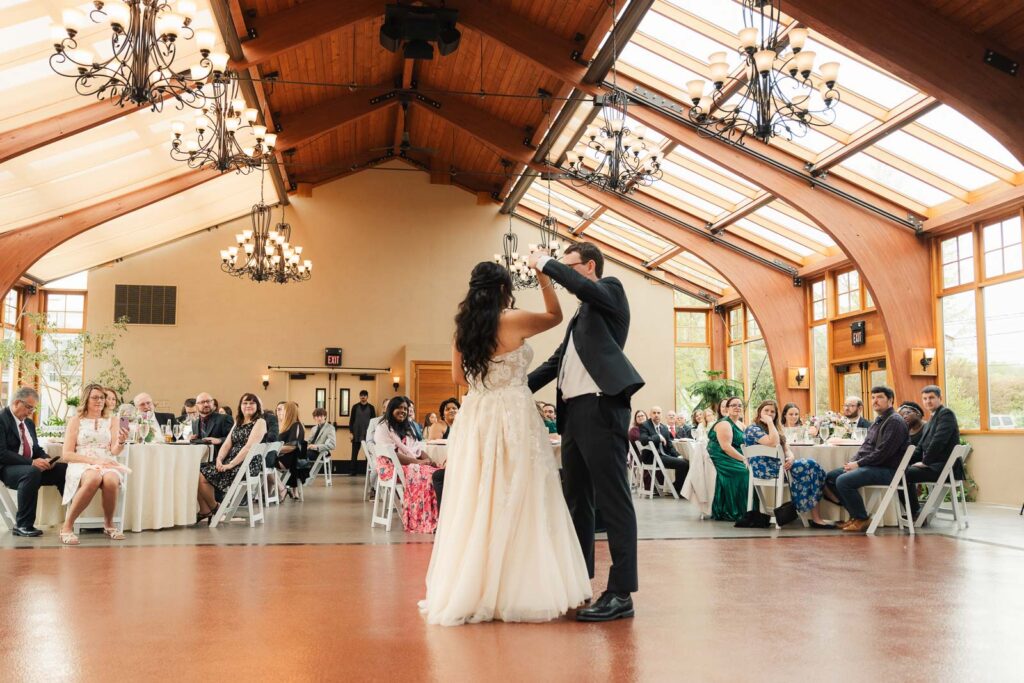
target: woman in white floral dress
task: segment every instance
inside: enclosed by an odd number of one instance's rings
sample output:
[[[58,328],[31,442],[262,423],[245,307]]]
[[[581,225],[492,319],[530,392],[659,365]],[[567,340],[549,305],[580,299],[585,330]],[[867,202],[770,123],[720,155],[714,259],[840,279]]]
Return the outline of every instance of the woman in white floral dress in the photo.
[[[97,384],[89,384],[83,390],[81,408],[68,424],[61,459],[68,464],[63,501],[68,508],[60,534],[60,541],[66,545],[79,545],[79,540],[73,532],[75,521],[91,502],[98,489],[102,492],[104,532],[111,540],[124,540],[124,535],[114,524],[113,517],[119,489],[123,486],[127,469],[116,461],[116,457],[123,449],[128,431],[119,429],[117,418],[104,417],[106,397],[103,387]]]

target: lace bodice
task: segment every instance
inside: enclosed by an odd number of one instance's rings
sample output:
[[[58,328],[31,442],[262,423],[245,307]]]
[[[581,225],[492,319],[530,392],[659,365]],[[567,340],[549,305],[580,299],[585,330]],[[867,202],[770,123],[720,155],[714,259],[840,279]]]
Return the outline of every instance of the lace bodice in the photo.
[[[475,391],[495,391],[512,387],[525,386],[527,382],[527,371],[533,358],[533,350],[526,343],[512,351],[498,355],[491,359],[485,380],[482,384],[474,377],[467,378],[471,389]]]
[[[103,456],[112,457],[110,451],[111,433],[110,419],[106,418],[95,419],[81,418],[77,438],[76,449],[78,453],[94,456]]]

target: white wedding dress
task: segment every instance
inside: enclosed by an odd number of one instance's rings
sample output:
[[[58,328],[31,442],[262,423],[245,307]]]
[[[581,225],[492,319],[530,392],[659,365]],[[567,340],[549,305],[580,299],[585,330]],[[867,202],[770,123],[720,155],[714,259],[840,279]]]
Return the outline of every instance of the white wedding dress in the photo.
[[[593,595],[585,563],[561,487],[558,466],[546,429],[527,384],[527,372],[533,352],[526,345],[492,359],[484,385],[469,377],[470,389],[450,433],[443,495],[434,547],[426,579],[426,599],[418,604],[430,624],[454,625],[498,619],[504,621],[545,621],[557,618]]]

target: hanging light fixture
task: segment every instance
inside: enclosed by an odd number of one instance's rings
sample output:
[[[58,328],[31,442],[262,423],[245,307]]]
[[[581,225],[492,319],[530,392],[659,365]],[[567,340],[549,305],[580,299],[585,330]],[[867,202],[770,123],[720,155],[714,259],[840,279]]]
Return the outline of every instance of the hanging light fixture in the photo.
[[[245,174],[271,160],[277,137],[275,133],[268,133],[266,126],[256,124],[259,114],[257,109],[247,107],[244,99],[240,97],[237,75],[231,72],[220,72],[202,87],[206,103],[193,122],[193,133],[185,138],[186,122],[178,120],[172,123],[173,138],[170,154],[173,159],[187,162],[190,168],[212,168],[222,171],[233,170]]]
[[[166,96],[172,96],[182,106],[201,107],[203,98],[198,86],[212,70],[225,70],[228,54],[213,52],[215,35],[209,30],[194,31],[192,24],[197,10],[195,0],[179,0],[173,10],[168,0],[93,0],[94,9],[87,15],[76,9],[65,9],[62,15],[62,27],[54,27],[52,36],[55,53],[49,59],[51,68],[60,75],[74,78],[77,92],[82,95],[114,100],[120,107],[130,102],[140,107],[149,106],[155,111],[161,110]],[[78,39],[88,20],[98,24],[109,22],[112,56],[103,60],[91,51],[79,46]],[[195,38],[201,58],[186,70],[174,64],[180,39],[188,40]]]
[[[508,270],[511,277],[514,290],[529,289],[539,287],[535,271],[528,264],[528,256],[518,254],[518,238],[513,229],[512,221],[513,217],[510,211],[508,232],[503,235],[502,246],[503,250],[501,254],[494,254],[494,261]]]
[[[235,235],[237,244],[220,251],[221,270],[236,277],[248,278],[256,282],[272,281],[282,284],[309,280],[311,276],[312,262],[302,258],[303,247],[290,244],[291,227],[284,219],[284,206],[281,207],[281,222],[271,229],[272,209],[263,202],[263,171],[261,167],[261,195],[259,203],[253,206],[250,213],[251,228]]]
[[[588,127],[583,138],[574,149],[567,152],[570,176],[576,186],[593,185],[603,189],[609,189],[624,195],[632,194],[639,186],[649,186],[663,177],[660,168],[661,154],[659,149],[648,149],[645,129],[641,126],[630,129],[627,113],[629,97],[626,92],[617,87],[615,60],[611,65],[612,80],[612,91],[607,95],[595,97],[595,106],[600,106],[603,125]],[[617,56],[615,18],[618,12],[612,0],[613,27],[611,32],[612,54]],[[589,157],[593,158],[593,164],[584,163]]]
[[[692,105],[687,115],[705,134],[730,137],[740,143],[748,134],[766,143],[774,136],[781,135],[790,140],[805,136],[810,127],[825,127],[835,122],[835,106],[841,97],[835,88],[839,69],[839,62],[827,62],[819,66],[820,82],[817,87],[812,76],[816,54],[803,49],[809,32],[807,28],[793,28],[786,32],[781,27],[781,0],[742,0],[744,28],[739,33],[740,44],[738,50],[745,66],[741,75],[730,76],[726,52],[716,52],[709,57],[713,86],[707,93],[703,79],[690,80],[685,86]],[[820,102],[815,99],[820,92]]]

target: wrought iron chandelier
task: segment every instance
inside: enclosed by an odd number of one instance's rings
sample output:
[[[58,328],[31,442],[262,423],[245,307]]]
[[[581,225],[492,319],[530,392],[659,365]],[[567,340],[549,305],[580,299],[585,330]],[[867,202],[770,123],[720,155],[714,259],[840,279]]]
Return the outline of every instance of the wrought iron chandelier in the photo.
[[[835,120],[835,105],[841,97],[835,88],[839,69],[839,62],[829,62],[819,65],[820,87],[816,88],[812,75],[816,53],[803,49],[808,35],[807,28],[782,29],[781,24],[781,0],[742,0],[744,27],[740,32],[739,52],[745,63],[741,73],[730,77],[725,52],[716,52],[709,57],[713,88],[705,93],[705,80],[691,80],[685,85],[692,105],[687,115],[705,134],[730,137],[740,143],[748,134],[766,143],[774,136],[781,135],[790,140],[805,135],[811,126],[820,127],[831,125]],[[821,102],[814,98],[820,92]]]
[[[291,226],[284,221],[284,205],[281,206],[281,222],[271,229],[272,209],[263,202],[263,178],[261,174],[261,195],[259,203],[252,207],[250,214],[252,228],[235,235],[237,244],[220,251],[222,271],[237,277],[248,278],[256,282],[270,281],[280,283],[307,281],[311,278],[312,263],[309,259],[301,260],[303,247],[290,244]]]
[[[539,282],[536,273],[528,264],[528,257],[518,254],[518,238],[513,229],[512,223],[513,213],[509,212],[509,230],[503,237],[503,253],[494,255],[494,261],[509,270],[512,280],[514,290],[538,288]],[[541,220],[539,226],[541,237],[540,243],[527,245],[529,253],[539,251],[557,259],[562,256],[562,245],[558,239],[558,222],[551,214],[551,176],[547,176],[547,213]]]
[[[575,186],[594,185],[603,190],[609,189],[624,195],[632,194],[639,186],[649,186],[662,177],[660,166],[661,150],[648,148],[643,126],[630,129],[627,114],[629,98],[626,92],[618,88],[616,82],[616,65],[614,60],[611,67],[612,79],[612,90],[608,95],[595,97],[595,106],[600,106],[604,125],[588,127],[583,138],[572,151],[567,152],[570,178]],[[615,18],[617,14],[615,0],[611,0],[613,23],[611,34],[612,54],[617,55]],[[588,157],[593,157],[594,162],[592,170],[585,162]]]
[[[184,121],[173,121],[172,126],[173,139],[170,154],[173,159],[187,162],[190,168],[212,168],[222,171],[232,170],[246,174],[271,159],[276,142],[276,134],[267,132],[266,126],[256,124],[259,114],[257,109],[247,107],[244,99],[240,97],[237,76],[231,72],[223,72],[202,87],[206,103],[194,120],[194,132],[188,137],[183,137],[186,125]]]
[[[113,100],[120,106],[130,103],[160,111],[166,96],[174,97],[179,106],[202,107],[204,98],[200,89],[202,81],[212,72],[225,70],[228,54],[212,52],[215,40],[213,32],[206,30],[194,31],[192,24],[197,10],[194,0],[179,0],[175,12],[167,0],[95,0],[87,18],[96,23],[110,22],[112,56],[103,60],[88,49],[79,46],[78,35],[86,27],[87,15],[76,9],[63,10],[62,19],[63,27],[54,27],[52,36],[55,53],[49,59],[51,68],[60,75],[74,78],[76,91],[81,95]],[[199,48],[201,59],[186,70],[175,67],[179,39],[190,40],[194,37]]]

